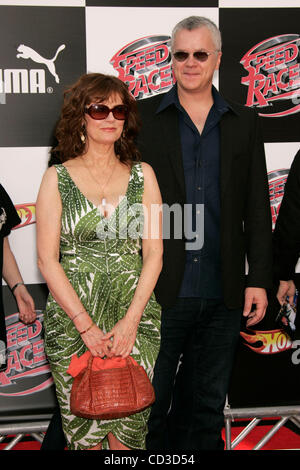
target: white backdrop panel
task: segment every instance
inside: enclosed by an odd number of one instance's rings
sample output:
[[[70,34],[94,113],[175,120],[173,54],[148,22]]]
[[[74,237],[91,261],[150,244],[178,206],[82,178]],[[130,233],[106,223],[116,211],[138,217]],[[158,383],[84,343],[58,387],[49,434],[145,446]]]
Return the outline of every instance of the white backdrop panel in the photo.
[[[49,156],[49,148],[43,147],[23,147],[12,148],[0,148],[1,183],[9,194],[13,202],[17,206],[23,204],[35,204],[42,177],[46,169]],[[26,284],[32,284],[44,282],[44,281],[37,267],[36,240],[36,224],[34,223],[13,230],[10,236],[9,240],[24,280]],[[49,208],[49,217],[51,217],[51,208]],[[33,217],[35,221],[35,211]]]

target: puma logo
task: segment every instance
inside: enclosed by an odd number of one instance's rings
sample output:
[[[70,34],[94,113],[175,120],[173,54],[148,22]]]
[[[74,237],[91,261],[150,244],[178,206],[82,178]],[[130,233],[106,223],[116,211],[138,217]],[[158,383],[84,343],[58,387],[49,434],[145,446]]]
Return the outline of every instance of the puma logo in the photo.
[[[56,83],[59,83],[59,78],[56,72],[55,65],[54,63],[59,53],[64,49],[65,49],[65,45],[63,44],[59,46],[53,58],[51,59],[47,59],[41,56],[41,55],[31,48],[23,44],[22,44],[18,47],[17,51],[19,52],[16,57],[18,58],[29,59],[37,63],[40,63],[46,65],[50,73],[54,76]]]

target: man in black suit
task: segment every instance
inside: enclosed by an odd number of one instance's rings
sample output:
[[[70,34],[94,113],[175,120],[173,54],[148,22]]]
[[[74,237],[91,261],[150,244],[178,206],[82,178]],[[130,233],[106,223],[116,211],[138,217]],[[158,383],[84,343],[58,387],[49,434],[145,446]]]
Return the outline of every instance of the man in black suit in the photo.
[[[156,173],[165,207],[164,218],[164,266],[155,290],[157,300],[162,306],[161,348],[154,371],[154,384],[156,400],[151,412],[147,442],[147,449],[174,449],[178,450],[225,449],[220,433],[224,423],[223,412],[242,315],[247,316],[247,326],[252,326],[264,317],[267,305],[266,289],[272,286],[271,218],[264,150],[257,117],[254,111],[224,99],[212,85],[214,72],[219,68],[221,57],[221,37],[216,25],[204,17],[191,17],[182,21],[174,28],[172,36],[172,57],[176,84],[169,92],[138,102],[142,123],[139,145],[143,160],[149,163]],[[172,400],[172,433],[168,425],[168,416]],[[174,207],[186,214],[183,222]],[[245,257],[247,257],[248,272],[245,276]],[[176,377],[180,357],[181,367]]]

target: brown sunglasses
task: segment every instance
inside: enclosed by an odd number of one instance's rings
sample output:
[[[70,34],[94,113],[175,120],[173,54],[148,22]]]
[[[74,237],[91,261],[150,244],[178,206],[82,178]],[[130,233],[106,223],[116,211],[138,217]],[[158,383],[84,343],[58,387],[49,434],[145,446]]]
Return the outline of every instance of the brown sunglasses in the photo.
[[[85,109],[85,111],[92,119],[97,120],[102,120],[107,118],[111,111],[115,119],[120,120],[125,120],[127,116],[128,112],[127,106],[123,105],[118,105],[112,108],[109,108],[108,106],[100,104],[93,104],[89,106],[89,107]]]

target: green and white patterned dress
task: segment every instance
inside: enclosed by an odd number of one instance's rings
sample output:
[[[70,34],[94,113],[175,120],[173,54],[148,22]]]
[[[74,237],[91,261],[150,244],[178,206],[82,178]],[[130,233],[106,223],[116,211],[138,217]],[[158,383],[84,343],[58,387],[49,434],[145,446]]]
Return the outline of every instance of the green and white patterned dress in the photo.
[[[86,198],[75,184],[64,165],[55,165],[58,176],[58,186],[62,202],[61,233],[60,246],[62,267],[84,306],[94,321],[104,332],[108,332],[126,313],[134,294],[142,267],[141,248],[141,232],[143,223],[142,210],[142,200],[144,185],[142,167],[140,163],[132,166],[126,194],[110,217],[106,219],[101,215],[97,207]],[[45,347],[55,384],[62,417],[63,427],[69,449],[76,450],[91,448],[102,441],[104,450],[108,448],[107,436],[111,431],[120,442],[131,449],[144,449],[150,407],[144,411],[125,418],[112,420],[93,420],[76,417],[70,413],[69,399],[73,378],[66,372],[73,354],[82,355],[87,349],[72,321],[49,294],[45,314]],[[151,380],[160,344],[160,319],[161,309],[153,293],[141,318],[133,351],[131,356],[144,367]]]

